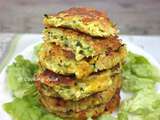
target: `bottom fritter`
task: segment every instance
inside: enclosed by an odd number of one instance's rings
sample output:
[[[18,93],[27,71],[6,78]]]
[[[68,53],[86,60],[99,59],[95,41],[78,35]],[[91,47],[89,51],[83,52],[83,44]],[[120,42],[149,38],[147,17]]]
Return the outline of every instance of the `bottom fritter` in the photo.
[[[75,112],[71,111],[65,112],[54,111],[53,108],[55,106],[50,105],[50,103],[46,101],[41,101],[41,102],[46,109],[50,112],[57,115],[62,118],[71,120],[73,119],[74,120],[85,120],[89,117],[95,118],[105,112],[110,113],[112,113],[118,106],[120,102],[120,89],[117,89],[115,94],[110,101],[105,104],[102,104],[97,106],[93,106],[85,110],[79,111],[80,112]]]
[[[113,82],[112,86],[110,86],[107,90],[93,94],[94,95],[89,96],[78,101],[67,100],[63,100],[63,99],[58,97],[48,96],[47,92],[52,92],[53,95],[53,91],[51,88],[49,91],[45,91],[45,89],[49,89],[48,88],[48,86],[46,86],[47,88],[45,88],[41,87],[40,92],[41,96],[40,98],[42,102],[46,102],[47,101],[49,105],[55,106],[52,109],[52,110],[62,112],[66,112],[70,111],[77,112],[87,109],[90,107],[106,103],[106,102],[110,101],[114,94],[115,94],[116,90],[116,89],[120,88],[121,84],[121,76],[122,75],[118,74],[113,77]]]

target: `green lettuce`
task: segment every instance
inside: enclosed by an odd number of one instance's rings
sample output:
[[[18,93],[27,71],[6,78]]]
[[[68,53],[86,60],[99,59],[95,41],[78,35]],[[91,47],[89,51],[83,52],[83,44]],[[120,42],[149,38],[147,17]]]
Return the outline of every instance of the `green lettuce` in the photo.
[[[160,81],[160,73],[158,69],[157,69],[152,65],[149,62],[145,57],[129,52],[126,61],[126,63],[123,68],[123,83],[122,87],[125,92],[135,92],[145,89],[143,88],[153,89],[158,81]]]
[[[149,89],[145,89],[137,93],[129,99],[123,103],[122,103],[119,114],[118,115],[118,120],[160,120],[160,93],[158,93],[154,90]]]
[[[13,95],[19,98],[21,98],[26,95],[30,95],[33,94],[33,95],[37,93],[34,85],[34,75],[37,71],[38,70],[38,66],[37,65],[33,63],[28,60],[25,59],[21,56],[17,56],[14,63],[8,66],[7,73],[7,82],[9,89],[11,89],[13,93]]]
[[[14,120],[63,120],[51,114],[44,110],[41,106],[39,102],[39,97],[38,93],[34,84],[34,76],[38,69],[38,66],[30,61],[25,59],[21,56],[17,56],[14,63],[9,66],[8,65],[7,74],[7,82],[9,87],[12,91],[14,96],[14,100],[12,102],[6,103],[3,106],[5,111],[11,115]]]
[[[63,120],[61,119],[60,118],[53,115],[44,110],[39,103],[38,99],[38,95],[37,97],[32,97],[26,96],[22,98],[15,98],[14,101],[13,101],[9,103],[4,104],[4,108],[6,112],[10,114],[13,118],[15,120]]]
[[[125,92],[129,92],[133,94],[134,95],[130,98],[126,100],[121,104],[117,119],[118,120],[160,120],[160,94],[156,92],[155,86],[160,80],[160,74],[159,70],[152,65],[151,64],[145,57],[129,52],[127,58],[126,63],[123,68],[123,78],[122,87]]]

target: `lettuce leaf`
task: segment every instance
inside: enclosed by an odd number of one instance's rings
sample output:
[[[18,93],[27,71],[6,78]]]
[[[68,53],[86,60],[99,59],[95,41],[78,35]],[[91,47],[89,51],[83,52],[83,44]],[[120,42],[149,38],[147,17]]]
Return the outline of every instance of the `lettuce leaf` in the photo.
[[[38,70],[38,66],[30,61],[25,59],[21,56],[17,56],[14,63],[9,66],[8,65],[7,74],[7,80],[8,86],[12,91],[15,98],[14,99],[12,102],[6,103],[3,106],[6,112],[10,114],[14,120],[63,120],[51,114],[46,111],[41,106],[39,102],[38,95],[38,93],[34,84],[34,76],[35,74]]]
[[[159,81],[160,81],[160,73],[158,69],[157,69],[152,65],[149,62],[145,57],[129,52],[126,61],[126,63],[123,68],[123,80],[122,87],[124,91],[129,92],[134,92],[134,93],[141,90],[145,88],[152,89],[154,88],[156,83]]]
[[[160,93],[158,93],[154,90],[149,89],[145,89],[137,93],[132,97],[126,101],[121,105],[120,113],[118,115],[118,120],[159,120],[160,118]]]
[[[130,92],[134,95],[132,97],[127,100],[125,100],[122,104],[120,108],[120,113],[119,111],[118,116],[117,120],[160,120],[160,94],[156,92],[156,91],[155,87],[156,83],[160,81],[160,73],[158,69],[149,63],[149,62],[145,57],[129,52],[126,62],[126,63],[123,68],[123,78],[122,87],[125,92]]]
[[[25,59],[21,56],[17,56],[14,63],[8,66],[7,73],[7,84],[10,90],[11,89],[12,91],[14,96],[19,97],[17,98],[21,98],[26,95],[31,95],[31,94],[33,95],[37,93],[34,85],[34,75],[37,71],[38,70],[38,66],[37,65],[33,63],[28,60]]]
[[[14,120],[63,120],[61,119],[60,118],[53,115],[44,110],[41,106],[38,101],[38,97],[31,97],[27,96],[26,98],[26,96],[22,98],[17,98],[13,101],[9,103],[7,103],[3,105],[6,112],[10,114]]]

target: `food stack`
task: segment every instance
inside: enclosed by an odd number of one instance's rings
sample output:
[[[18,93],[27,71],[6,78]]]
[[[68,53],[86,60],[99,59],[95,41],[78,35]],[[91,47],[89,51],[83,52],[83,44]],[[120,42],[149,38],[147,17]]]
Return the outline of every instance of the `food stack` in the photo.
[[[90,8],[72,8],[67,10],[60,12],[54,15],[45,15],[43,23],[44,21],[45,28],[43,32],[43,36],[44,42],[41,47],[38,55],[39,59],[39,63],[41,70],[37,75],[37,79],[36,86],[40,93],[40,100],[43,106],[50,112],[57,115],[62,118],[67,119],[81,120],[86,119],[90,117],[94,118],[105,112],[109,112],[110,113],[114,111],[118,105],[120,100],[119,93],[121,85],[121,68],[127,53],[125,46],[121,42],[117,35],[117,30],[115,26],[106,15],[106,14],[100,11]]]

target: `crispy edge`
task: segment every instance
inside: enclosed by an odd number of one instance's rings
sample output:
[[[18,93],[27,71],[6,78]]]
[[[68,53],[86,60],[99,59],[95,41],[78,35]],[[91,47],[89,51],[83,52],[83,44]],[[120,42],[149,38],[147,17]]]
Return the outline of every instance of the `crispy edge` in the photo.
[[[100,105],[96,106],[93,106],[93,107],[86,110],[83,110],[79,112],[71,112],[73,111],[67,112],[56,112],[58,111],[54,112],[48,108],[51,107],[47,104],[43,104],[44,107],[50,112],[59,116],[60,117],[64,118],[65,119],[72,119],[81,120],[85,120],[89,117],[95,118],[104,113],[104,112],[111,113],[119,106],[120,100],[120,89],[117,89],[116,94],[114,95],[110,101],[105,104]],[[92,116],[87,116],[90,115]]]

